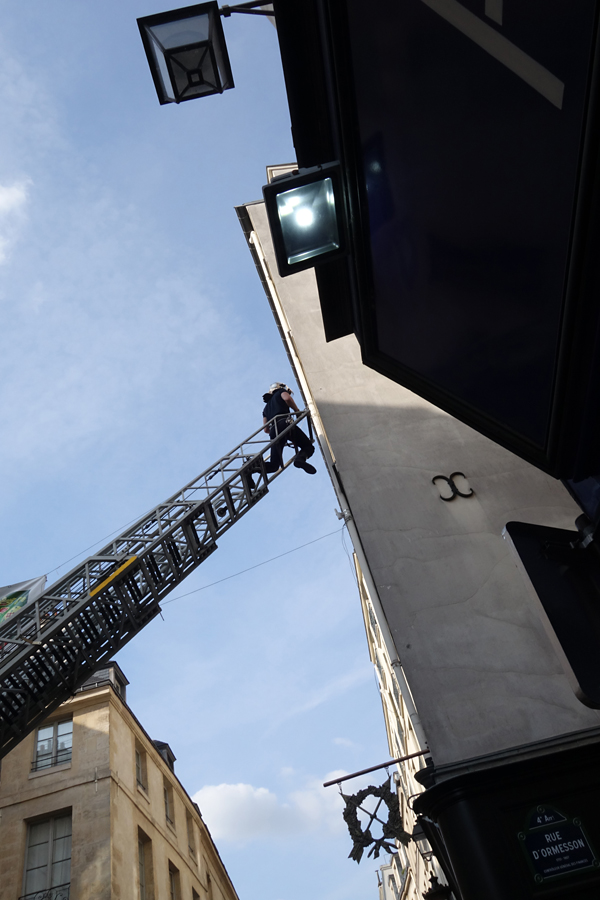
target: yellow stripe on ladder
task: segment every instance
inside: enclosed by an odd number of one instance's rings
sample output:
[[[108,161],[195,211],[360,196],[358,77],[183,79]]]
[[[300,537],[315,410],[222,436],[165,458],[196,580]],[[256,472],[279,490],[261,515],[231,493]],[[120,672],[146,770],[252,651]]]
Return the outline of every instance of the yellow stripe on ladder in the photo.
[[[110,583],[122,572],[132,564],[137,558],[135,555],[131,557],[122,565],[106,579],[91,591],[88,596],[92,597],[102,590]]]

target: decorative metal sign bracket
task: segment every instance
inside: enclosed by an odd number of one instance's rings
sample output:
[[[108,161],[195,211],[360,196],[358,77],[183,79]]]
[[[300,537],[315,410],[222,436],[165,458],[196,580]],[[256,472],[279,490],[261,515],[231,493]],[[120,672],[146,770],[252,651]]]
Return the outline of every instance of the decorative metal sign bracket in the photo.
[[[388,778],[381,786],[370,785],[353,795],[345,795],[339,790],[345,802],[343,816],[354,844],[348,857],[359,863],[366,848],[373,844],[367,855],[378,858],[382,849],[389,853],[397,852],[394,842],[396,839],[405,845],[411,841],[411,835],[404,830],[399,804],[398,795],[391,789]],[[377,797],[378,801],[374,811],[370,812],[361,805],[368,796]],[[382,837],[374,838],[370,830],[374,820],[382,826]],[[388,811],[387,821],[383,821],[377,815],[382,802],[386,804]],[[369,817],[368,824],[363,829],[358,817],[358,809]]]
[[[435,476],[432,480],[434,486],[439,479],[446,482],[452,493],[450,497],[444,497],[441,493],[439,498],[448,503],[458,497],[468,498],[474,495],[475,492],[470,487],[468,493],[460,491],[455,483],[454,478],[460,476],[466,480],[465,474],[459,471],[455,471],[448,476],[440,475]]]
[[[328,787],[336,784],[340,784],[344,781],[350,780],[365,774],[382,769],[386,769],[390,766],[414,758],[421,756],[430,755],[429,749],[425,749],[420,751],[387,761],[387,762],[370,767],[351,774],[340,777],[324,783],[322,787]]]

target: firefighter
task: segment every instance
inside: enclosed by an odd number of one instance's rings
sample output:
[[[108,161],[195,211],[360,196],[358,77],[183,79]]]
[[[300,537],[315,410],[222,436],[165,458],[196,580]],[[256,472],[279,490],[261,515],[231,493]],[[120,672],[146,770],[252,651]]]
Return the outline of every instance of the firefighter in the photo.
[[[297,405],[292,396],[292,391],[286,384],[278,382],[271,385],[268,392],[263,395],[263,400],[266,404],[263,411],[263,420],[264,430],[272,440],[292,422],[290,411],[299,412]],[[272,445],[270,461],[265,464],[267,473],[276,472],[283,464],[283,450],[286,440],[290,440],[296,447],[296,456],[293,465],[302,469],[309,474],[316,474],[316,468],[306,460],[314,454],[314,448],[309,438],[298,426],[294,426],[283,439]]]

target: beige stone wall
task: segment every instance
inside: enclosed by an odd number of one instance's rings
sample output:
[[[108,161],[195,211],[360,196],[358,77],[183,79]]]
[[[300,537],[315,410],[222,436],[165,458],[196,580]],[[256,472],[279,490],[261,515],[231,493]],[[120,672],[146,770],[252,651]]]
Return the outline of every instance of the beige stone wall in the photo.
[[[218,856],[206,827],[190,799],[175,776],[126,707],[114,702],[110,712],[112,786],[111,793],[112,839],[112,879],[114,900],[136,898],[138,880],[137,857],[138,828],[151,840],[155,893],[155,900],[168,896],[168,873],[169,861],[179,872],[182,897],[191,898],[193,887],[201,898],[209,899],[208,873],[210,877],[214,900],[235,900],[236,894]],[[135,766],[135,740],[146,754],[147,790],[137,784]],[[173,824],[168,823],[166,816],[163,788],[165,778],[173,790]],[[193,846],[190,850],[187,821],[191,817]],[[122,850],[135,846],[135,854]]]
[[[72,809],[73,832],[71,872],[71,900],[136,900],[139,896],[138,863],[138,828],[152,841],[154,896],[147,900],[166,900],[169,896],[169,862],[179,871],[181,900],[191,900],[193,887],[202,900],[237,900],[236,894],[203,821],[185,790],[128,708],[109,685],[77,694],[46,721],[52,721],[73,715],[73,747],[72,762],[32,773],[35,734],[31,734],[3,760],[0,781],[0,900],[15,900],[22,894],[27,824],[31,819],[52,815],[63,810]],[[135,758],[136,740],[146,755],[147,789],[137,785]],[[173,825],[166,818],[162,780],[167,779],[173,795]],[[191,825],[192,849],[188,837],[188,817]]]
[[[37,817],[50,816],[62,810],[72,809],[73,833],[76,837],[73,841],[71,868],[72,895],[85,900],[110,900],[110,838],[109,798],[110,794],[108,689],[86,692],[65,704],[46,721],[51,722],[73,714],[73,750],[71,762],[36,772],[31,771],[34,749],[35,733],[31,734],[3,760],[0,782],[0,900],[14,900],[22,894],[27,822]]]

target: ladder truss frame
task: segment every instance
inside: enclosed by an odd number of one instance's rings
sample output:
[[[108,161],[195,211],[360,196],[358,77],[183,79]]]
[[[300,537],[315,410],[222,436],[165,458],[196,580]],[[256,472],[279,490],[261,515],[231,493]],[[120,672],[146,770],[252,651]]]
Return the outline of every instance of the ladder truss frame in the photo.
[[[217,549],[217,539],[268,493],[270,483],[296,460],[296,453],[275,473],[266,473],[264,455],[278,442],[287,442],[294,426],[305,420],[312,443],[314,439],[309,411],[301,411],[274,440],[265,440],[262,427],[166,501],[160,504],[45,590],[41,596],[0,626],[0,759],[84,683],[102,663],[107,661],[160,612],[160,601]]]

